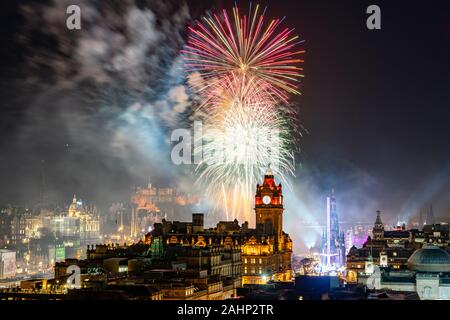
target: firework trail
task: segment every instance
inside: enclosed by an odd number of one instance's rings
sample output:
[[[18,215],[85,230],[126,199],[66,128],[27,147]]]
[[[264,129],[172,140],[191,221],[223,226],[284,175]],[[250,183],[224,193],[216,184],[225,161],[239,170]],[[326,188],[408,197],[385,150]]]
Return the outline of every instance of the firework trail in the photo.
[[[203,128],[202,143],[195,143],[203,147],[194,150],[195,154],[202,152],[203,160],[197,167],[198,181],[211,199],[216,209],[224,211],[227,219],[238,218],[242,221],[249,220],[252,206],[252,193],[256,183],[267,169],[268,165],[272,163],[272,171],[278,176],[283,178],[286,173],[293,174],[293,153],[290,147],[290,127],[286,118],[279,112],[273,112],[273,100],[266,97],[267,92],[258,80],[237,84],[238,80],[234,78],[225,80],[220,88],[216,88],[217,94],[209,98],[209,108],[206,116],[203,120]]]
[[[304,61],[297,57],[305,51],[295,51],[295,46],[299,43],[297,36],[292,35],[293,30],[288,28],[280,29],[283,19],[275,19],[268,23],[264,22],[264,12],[259,14],[260,9],[257,5],[254,11],[250,8],[249,15],[240,16],[237,7],[233,8],[233,21],[223,9],[221,14],[210,14],[190,29],[190,34],[184,52],[185,68],[189,72],[191,88],[200,98],[200,104],[198,109],[204,130],[201,142],[202,148],[194,151],[203,155],[203,160],[196,168],[198,175],[197,183],[203,186],[207,196],[212,200],[216,208],[225,212],[227,220],[237,218],[241,221],[251,221],[252,195],[257,181],[270,165],[275,174],[286,183],[286,175],[292,175],[294,170],[294,158],[292,148],[292,137],[296,127],[292,121],[294,110],[288,104],[289,94],[299,94],[297,88],[302,69],[295,65]]]

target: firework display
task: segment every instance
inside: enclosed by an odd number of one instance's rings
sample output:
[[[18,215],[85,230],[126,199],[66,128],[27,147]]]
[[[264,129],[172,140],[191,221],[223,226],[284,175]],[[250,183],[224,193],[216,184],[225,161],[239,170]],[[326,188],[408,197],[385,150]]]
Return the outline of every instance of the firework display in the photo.
[[[298,94],[297,85],[299,80],[302,76],[302,68],[295,65],[304,61],[298,57],[305,51],[294,49],[299,42],[298,37],[293,35],[293,29],[286,28],[280,29],[284,19],[275,19],[266,24],[264,18],[265,10],[260,15],[260,8],[258,4],[254,10],[250,6],[249,15],[240,16],[238,7],[233,7],[233,20],[230,19],[226,10],[222,10],[222,14],[213,14],[203,17],[203,22],[199,22],[193,27],[189,28],[190,34],[186,48],[182,51],[187,54],[185,58],[185,67],[191,72],[196,71],[201,73],[203,79],[212,80],[198,90],[203,90],[216,82],[217,78],[234,73],[240,74],[244,77],[253,76],[263,80],[271,85],[271,91],[286,101],[287,93]]]
[[[291,142],[296,129],[290,120],[295,111],[288,103],[289,94],[299,94],[298,85],[302,69],[297,64],[304,61],[298,57],[305,50],[297,50],[298,36],[293,36],[293,30],[287,28],[281,29],[282,19],[277,19],[265,24],[264,13],[259,14],[260,9],[257,5],[254,10],[250,7],[249,15],[240,16],[238,8],[233,7],[233,21],[229,17],[226,10],[222,10],[221,14],[210,14],[191,28],[187,44],[183,51],[185,64],[192,89],[199,97],[198,118],[203,122],[204,130],[201,143],[202,148],[194,151],[202,154],[202,162],[195,168],[198,175],[197,182],[203,188],[217,210],[224,212],[227,219],[250,220],[252,204],[252,189],[261,175],[270,166],[273,172],[285,182],[294,171],[294,153]]]
[[[278,113],[273,111],[273,101],[265,96],[265,89],[255,81],[248,82],[242,88],[236,85],[236,80],[224,80],[224,86],[220,87],[218,94],[210,99],[210,107],[204,120],[202,144],[201,150],[195,150],[196,154],[202,152],[203,160],[197,168],[198,175],[198,181],[206,192],[211,198],[216,209],[220,209],[224,212],[227,219],[239,218],[248,221],[251,210],[253,189],[258,178],[262,175],[269,165],[276,174],[283,177],[286,173],[293,174],[293,154],[289,147],[290,143],[289,135],[290,129],[287,119]]]

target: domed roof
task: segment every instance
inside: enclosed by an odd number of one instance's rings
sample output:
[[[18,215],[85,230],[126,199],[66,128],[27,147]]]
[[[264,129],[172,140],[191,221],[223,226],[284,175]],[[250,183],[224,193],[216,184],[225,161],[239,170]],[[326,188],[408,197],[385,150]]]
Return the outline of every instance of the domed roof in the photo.
[[[425,245],[420,249],[416,250],[410,257],[408,260],[408,269],[423,272],[450,272],[450,254],[444,250],[436,246],[430,245]]]

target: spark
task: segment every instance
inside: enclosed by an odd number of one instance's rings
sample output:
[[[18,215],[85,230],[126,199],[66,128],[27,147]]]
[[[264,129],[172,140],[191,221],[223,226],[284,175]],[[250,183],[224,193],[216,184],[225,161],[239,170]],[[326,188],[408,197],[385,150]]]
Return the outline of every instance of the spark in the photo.
[[[195,149],[194,153],[202,152],[203,159],[196,169],[198,174],[197,182],[205,191],[208,198],[212,200],[217,209],[224,209],[227,219],[237,218],[241,221],[248,221],[251,216],[252,196],[256,184],[270,165],[273,172],[283,181],[287,184],[287,175],[293,175],[294,167],[294,156],[290,146],[291,142],[291,127],[282,110],[274,111],[275,100],[257,79],[240,83],[237,77],[223,79],[222,85],[214,87],[215,93],[211,93],[208,98],[208,103],[204,106],[203,119],[203,129],[202,142],[195,145],[201,145],[202,149]]]
[[[265,10],[261,14],[259,5],[258,4],[253,12],[250,6],[249,15],[240,16],[238,8],[233,7],[233,19],[230,18],[226,10],[222,10],[220,14],[210,13],[192,27],[189,27],[190,34],[186,46],[182,51],[185,55],[185,67],[190,72],[199,72],[205,80],[215,79],[238,72],[244,75],[250,75],[264,81],[271,86],[272,92],[278,95],[282,100],[287,101],[288,94],[300,94],[297,88],[302,76],[303,68],[296,65],[305,61],[300,57],[306,50],[296,50],[296,46],[301,43],[298,36],[292,34],[295,29],[281,28],[284,19],[275,19],[266,24],[264,18]]]
[[[241,16],[237,7],[233,8],[232,19],[224,9],[219,13],[210,13],[189,29],[189,36],[183,52],[185,68],[187,72],[192,91],[199,97],[200,103],[193,117],[202,120],[204,131],[200,143],[194,144],[203,147],[194,149],[195,154],[202,153],[202,162],[196,166],[197,184],[201,186],[216,209],[225,212],[227,220],[237,218],[241,221],[250,221],[252,216],[253,193],[257,183],[269,166],[272,170],[284,183],[288,183],[288,176],[294,175],[294,136],[297,131],[293,115],[295,111],[289,103],[289,95],[300,94],[298,87],[302,76],[303,68],[297,66],[304,61],[299,57],[306,51],[296,49],[297,45],[302,42],[289,28],[282,28],[283,19],[274,19],[267,23],[264,19],[265,12],[257,5],[254,10],[250,7],[249,14]]]

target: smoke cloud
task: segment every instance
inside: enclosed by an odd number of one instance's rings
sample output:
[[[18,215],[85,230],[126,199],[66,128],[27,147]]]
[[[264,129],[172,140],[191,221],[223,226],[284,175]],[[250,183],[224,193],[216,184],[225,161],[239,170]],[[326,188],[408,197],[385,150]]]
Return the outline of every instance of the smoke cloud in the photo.
[[[297,177],[292,184],[292,191],[288,190],[284,191],[285,199],[285,230],[293,237],[295,252],[308,253],[310,248],[321,245],[322,230],[326,224],[326,198],[334,188],[338,216],[341,226],[341,231],[345,231],[345,224],[350,222],[357,223],[365,223],[372,222],[372,218],[378,208],[377,196],[380,192],[380,187],[376,179],[367,172],[349,163],[341,163],[348,173],[344,175],[326,173],[313,166],[305,164],[297,168]]]
[[[44,183],[49,202],[69,200],[73,193],[106,205],[113,201],[126,200],[132,186],[147,181],[149,175],[153,181],[163,185],[176,184],[184,172],[170,163],[170,130],[183,124],[183,114],[187,112],[190,102],[184,84],[184,76],[179,51],[184,42],[183,38],[190,16],[187,4],[179,1],[64,1],[33,2],[18,5],[17,10],[24,22],[15,35],[15,41],[22,58],[20,74],[10,87],[21,92],[14,106],[22,111],[22,118],[10,133],[10,138],[3,147],[19,159],[16,163],[5,163],[15,186],[0,200],[31,204],[38,199],[39,191]],[[66,25],[66,7],[73,4],[81,6],[81,30],[67,30]]]

